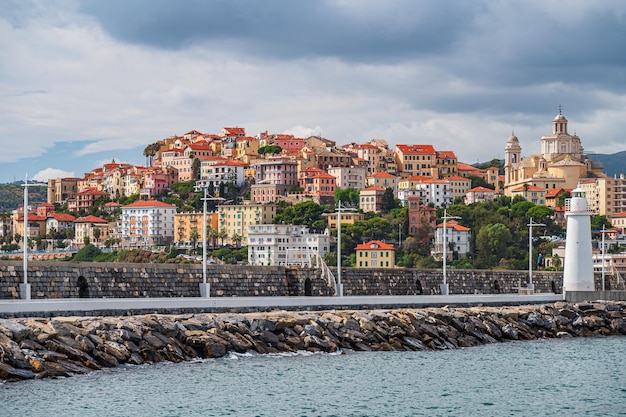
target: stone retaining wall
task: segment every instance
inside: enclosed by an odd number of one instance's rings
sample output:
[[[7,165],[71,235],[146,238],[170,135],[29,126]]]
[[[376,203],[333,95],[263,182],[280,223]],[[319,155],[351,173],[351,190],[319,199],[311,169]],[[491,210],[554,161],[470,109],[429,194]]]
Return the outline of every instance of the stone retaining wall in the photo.
[[[202,266],[195,264],[137,264],[103,263],[42,262],[29,262],[28,281],[31,285],[31,297],[35,299],[88,297],[92,298],[161,297],[199,297],[199,284],[202,280]],[[211,296],[224,297],[243,296],[329,296],[334,294],[334,288],[318,270],[278,267],[220,265],[209,265],[207,271],[207,282],[211,284]],[[342,279],[345,295],[400,295],[439,294],[442,281],[442,271],[437,269],[372,269],[342,268]],[[520,286],[525,287],[528,279],[528,271],[456,270],[446,271],[451,294],[491,294],[516,292]],[[19,299],[19,285],[23,279],[23,263],[18,261],[0,261],[0,299]],[[536,292],[545,293],[562,293],[562,272],[534,271],[533,276]],[[606,277],[607,289],[612,289],[612,277]],[[600,276],[596,276],[596,288],[600,289]],[[336,277],[336,268],[331,268]]]

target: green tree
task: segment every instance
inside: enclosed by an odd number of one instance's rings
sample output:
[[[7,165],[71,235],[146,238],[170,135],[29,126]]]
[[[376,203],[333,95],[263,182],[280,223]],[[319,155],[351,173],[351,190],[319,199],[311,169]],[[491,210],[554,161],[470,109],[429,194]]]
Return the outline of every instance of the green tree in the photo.
[[[201,163],[200,159],[196,158],[195,158],[192,163],[192,177],[195,181],[196,180],[200,179]]]
[[[260,147],[258,151],[259,155],[276,154],[278,154],[282,152],[282,148],[280,146],[276,145],[268,145]]]
[[[152,166],[153,160],[154,158],[157,154],[161,146],[161,142],[157,142],[150,144],[144,149],[143,154],[147,159],[147,163],[146,163],[148,167]]]
[[[235,243],[237,248],[239,248],[241,247],[241,243],[243,239],[243,237],[239,234],[235,232],[232,236],[231,238],[234,243]]]
[[[558,197],[557,206],[559,207],[563,207],[565,204],[565,200],[571,198],[571,194],[569,191],[565,191],[561,193],[560,193]]]
[[[288,224],[305,225],[311,229],[313,229],[313,224],[317,221],[322,219],[321,215],[325,212],[326,208],[312,201],[304,201],[291,206],[280,204],[277,208],[277,213],[273,221],[274,224],[278,224],[283,223]]]
[[[96,247],[101,234],[101,229],[96,227],[92,229],[92,233],[95,243]]]
[[[512,235],[508,227],[501,223],[483,226],[478,233],[476,240],[477,258],[477,266],[484,268],[489,268],[498,265],[500,260],[508,257],[508,246],[512,239]]]
[[[344,204],[350,206],[358,206],[360,202],[360,191],[352,187],[348,187],[344,188],[336,188],[334,195],[335,203],[338,203],[340,201]]]
[[[72,261],[79,262],[90,262],[94,260],[98,256],[103,252],[93,245],[89,243],[72,256]]]
[[[222,230],[218,232],[218,236],[217,236],[221,241],[221,245],[224,246],[224,241],[228,236],[226,231],[224,230]]]
[[[394,195],[393,189],[389,187],[387,187],[384,192],[382,198],[382,202],[381,211],[385,214],[389,212],[394,208],[396,207],[396,203]]]
[[[198,228],[192,228],[190,232],[190,239],[192,243],[193,250],[195,253],[196,247],[196,245],[200,235],[197,229]]]
[[[605,215],[594,215],[591,219],[591,229],[594,230],[602,230],[603,226],[607,229],[609,229],[613,227],[611,223],[607,218]]]

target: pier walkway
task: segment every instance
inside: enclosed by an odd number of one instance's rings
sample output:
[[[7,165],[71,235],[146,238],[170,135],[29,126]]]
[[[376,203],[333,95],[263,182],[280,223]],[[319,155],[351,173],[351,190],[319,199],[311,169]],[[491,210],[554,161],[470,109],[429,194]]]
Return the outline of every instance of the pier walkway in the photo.
[[[219,297],[203,298],[197,297],[175,298],[110,298],[88,299],[82,298],[62,299],[0,300],[0,317],[23,316],[109,315],[121,315],[155,313],[216,312],[235,312],[266,311],[279,309],[288,310],[368,309],[417,308],[424,307],[493,305],[491,306],[549,303],[563,300],[563,294],[541,293],[530,295],[508,294],[462,294],[440,295],[390,296],[301,297]]]

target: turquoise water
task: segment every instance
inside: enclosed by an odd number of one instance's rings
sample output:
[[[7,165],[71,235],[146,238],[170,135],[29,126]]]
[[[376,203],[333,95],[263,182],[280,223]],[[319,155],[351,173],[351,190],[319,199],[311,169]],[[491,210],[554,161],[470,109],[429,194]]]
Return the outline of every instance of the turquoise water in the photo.
[[[626,415],[626,337],[549,340],[498,344],[466,349],[432,352],[377,352],[367,353],[230,356],[225,358],[178,364],[169,363],[119,368],[66,379],[30,381],[0,384],[0,415],[5,416],[613,416]]]

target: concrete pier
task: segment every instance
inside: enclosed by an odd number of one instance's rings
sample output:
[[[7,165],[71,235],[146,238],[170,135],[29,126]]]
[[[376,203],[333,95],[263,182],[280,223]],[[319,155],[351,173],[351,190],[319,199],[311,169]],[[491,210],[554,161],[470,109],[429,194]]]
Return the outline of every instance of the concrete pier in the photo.
[[[563,294],[546,293],[530,295],[506,294],[471,294],[404,296],[345,296],[340,298],[334,297],[216,297],[208,298],[196,297],[174,298],[130,298],[70,299],[0,300],[0,316],[8,317],[23,315],[27,316],[42,315],[46,316],[63,315],[112,315],[137,314],[151,312],[181,312],[266,311],[278,309],[287,310],[306,310],[396,308],[411,308],[445,306],[510,305],[549,303],[563,300]]]

